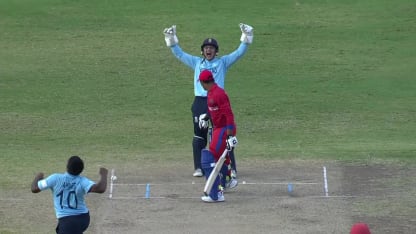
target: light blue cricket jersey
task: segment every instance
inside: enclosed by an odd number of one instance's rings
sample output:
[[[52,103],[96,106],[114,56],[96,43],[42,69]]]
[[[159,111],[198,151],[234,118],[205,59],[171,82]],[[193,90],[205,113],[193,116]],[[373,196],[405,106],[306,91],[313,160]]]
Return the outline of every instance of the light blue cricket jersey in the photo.
[[[62,174],[55,173],[51,175],[45,179],[38,181],[38,186],[40,190],[51,189],[53,197],[56,216],[58,219],[66,216],[70,216],[82,214],[89,212],[89,211],[85,203],[84,197],[88,192],[92,186],[96,183],[83,176],[74,176],[68,173]]]
[[[195,96],[201,96],[206,97],[208,92],[204,90],[199,81],[199,75],[202,71],[207,69],[211,71],[213,74],[215,81],[220,87],[224,89],[225,76],[229,67],[237,61],[240,57],[244,55],[249,45],[245,43],[241,43],[237,49],[231,53],[227,55],[220,57],[216,57],[210,61],[207,60],[202,57],[198,56],[194,56],[187,53],[182,50],[178,44],[171,47],[172,53],[182,62],[194,70],[194,92]]]

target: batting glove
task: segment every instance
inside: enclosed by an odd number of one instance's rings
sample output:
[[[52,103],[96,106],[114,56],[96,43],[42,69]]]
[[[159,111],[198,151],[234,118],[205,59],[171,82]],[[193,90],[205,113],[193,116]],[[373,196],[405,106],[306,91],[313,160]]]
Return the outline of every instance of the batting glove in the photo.
[[[236,137],[234,136],[228,136],[227,140],[226,141],[227,146],[226,146],[228,151],[231,151],[238,143],[238,141]]]
[[[169,28],[165,28],[163,32],[165,36],[165,41],[167,46],[170,47],[175,45],[178,44],[178,39],[176,35],[176,25],[173,25]]]
[[[240,41],[245,43],[250,44],[253,42],[253,27],[246,24],[240,23],[239,26],[241,30],[242,34],[240,40]]]
[[[208,119],[209,121],[209,117],[205,112],[203,115],[202,113],[199,117],[199,128],[202,129],[208,128],[209,123]]]

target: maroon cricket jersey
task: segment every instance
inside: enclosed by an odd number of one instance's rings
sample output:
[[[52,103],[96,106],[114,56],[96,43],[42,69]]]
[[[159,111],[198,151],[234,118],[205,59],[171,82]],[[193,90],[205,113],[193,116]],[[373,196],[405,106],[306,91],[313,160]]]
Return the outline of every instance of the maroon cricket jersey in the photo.
[[[207,100],[208,105],[208,109],[214,129],[217,128],[222,128],[227,127],[227,129],[235,129],[234,116],[232,111],[230,102],[228,96],[224,90],[215,83],[214,83],[210,90],[208,91]]]

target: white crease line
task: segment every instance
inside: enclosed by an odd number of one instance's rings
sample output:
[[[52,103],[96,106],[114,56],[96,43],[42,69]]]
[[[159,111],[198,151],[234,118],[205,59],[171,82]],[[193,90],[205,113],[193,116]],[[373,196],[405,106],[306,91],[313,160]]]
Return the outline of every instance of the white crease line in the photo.
[[[323,166],[323,171],[324,187],[324,194],[327,198],[328,196],[328,186],[327,175],[327,171],[325,166]]]
[[[109,198],[111,199],[113,195],[113,189],[114,181],[113,183],[114,179],[114,169],[111,170],[110,185]]]
[[[147,184],[149,184],[153,186],[168,186],[187,185],[202,185],[206,183],[114,183],[114,186],[147,186]],[[239,182],[238,186],[243,185],[241,186],[248,185],[286,185],[290,183],[294,185],[315,185],[320,184],[322,183],[310,182],[248,182],[242,183],[244,182]]]
[[[265,198],[273,198],[271,197],[280,198],[290,198],[294,199],[299,198],[297,199],[308,198],[331,198],[335,199],[350,198],[357,198],[361,196],[338,195],[340,196],[333,195],[335,196],[298,196],[278,195],[276,196],[271,196],[267,197],[261,196],[242,196],[237,198],[260,198],[258,197]],[[112,200],[131,200],[146,199],[144,200],[151,199],[167,199],[171,200],[180,199],[201,199],[201,197],[189,197],[169,196],[164,196],[150,197],[148,198],[140,196],[135,197],[131,196],[131,197],[124,196],[121,196],[117,197],[113,197]],[[233,200],[237,200],[235,196]]]

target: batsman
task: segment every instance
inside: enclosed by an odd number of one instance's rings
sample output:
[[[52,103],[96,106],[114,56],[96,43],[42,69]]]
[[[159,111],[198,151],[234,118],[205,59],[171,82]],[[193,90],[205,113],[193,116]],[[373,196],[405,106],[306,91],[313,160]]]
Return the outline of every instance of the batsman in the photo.
[[[221,202],[225,200],[223,193],[223,188],[231,188],[237,186],[237,179],[231,178],[229,182],[226,181],[226,177],[228,173],[228,167],[230,163],[230,159],[228,153],[231,152],[237,143],[236,132],[236,127],[233,114],[228,96],[224,90],[216,84],[212,73],[208,70],[203,70],[199,76],[199,80],[203,88],[208,91],[207,98],[208,114],[202,114],[199,118],[199,127],[202,128],[208,125],[208,120],[210,119],[213,125],[212,139],[209,145],[209,150],[205,149],[201,150],[201,160],[202,168],[207,179],[207,186],[204,188],[210,187],[201,198],[205,202]]]

